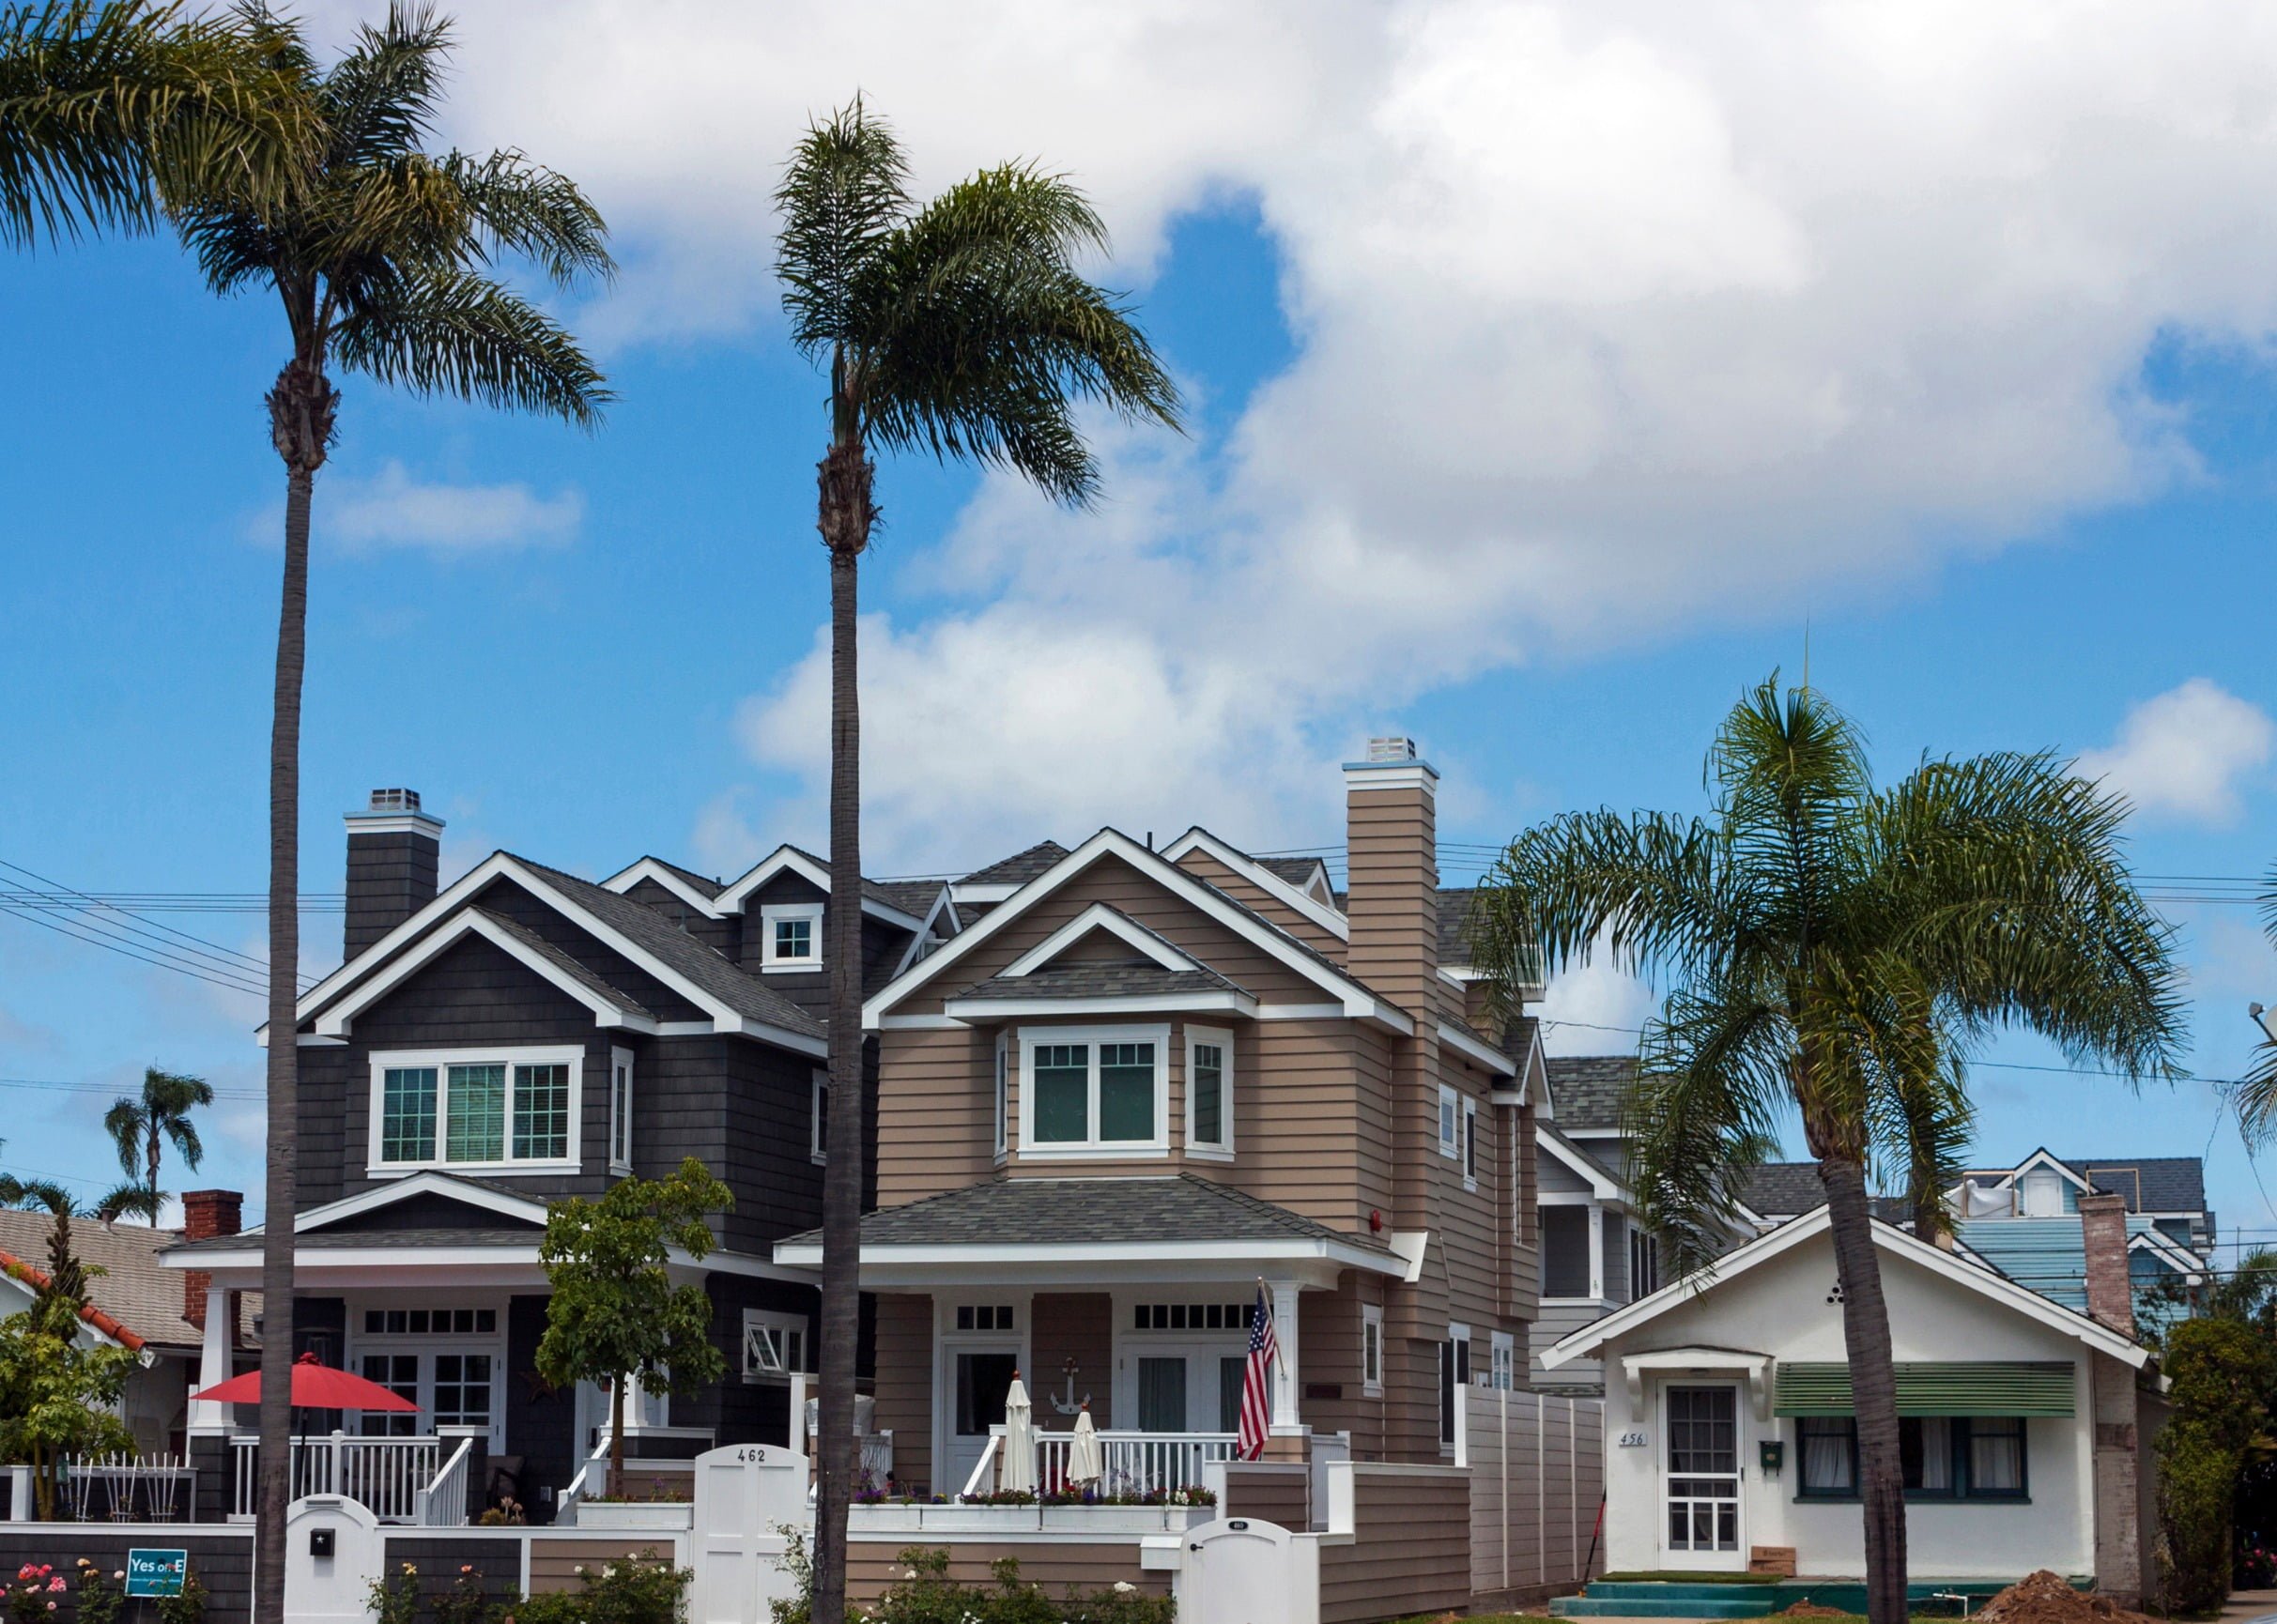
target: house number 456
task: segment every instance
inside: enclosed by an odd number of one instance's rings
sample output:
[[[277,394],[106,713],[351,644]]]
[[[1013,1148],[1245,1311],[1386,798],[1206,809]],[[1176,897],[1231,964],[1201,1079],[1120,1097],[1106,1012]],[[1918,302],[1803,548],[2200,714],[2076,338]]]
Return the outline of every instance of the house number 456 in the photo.
[[[1618,1446],[1622,1448],[1644,1448],[1648,1442],[1648,1433],[1641,1430],[1630,1430],[1618,1433]]]

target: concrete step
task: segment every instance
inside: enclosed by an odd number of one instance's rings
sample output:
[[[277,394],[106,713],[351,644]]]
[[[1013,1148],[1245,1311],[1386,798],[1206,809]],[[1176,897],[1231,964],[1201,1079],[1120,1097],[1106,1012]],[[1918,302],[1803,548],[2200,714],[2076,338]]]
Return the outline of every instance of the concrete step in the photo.
[[[1723,1591],[1721,1596],[1710,1598],[1687,1598],[1637,1595],[1599,1596],[1593,1584],[1588,1597],[1559,1598],[1550,1602],[1549,1611],[1553,1617],[1619,1617],[1737,1619],[1767,1616],[1773,1610],[1771,1597],[1746,1594],[1750,1586],[1700,1586]]]

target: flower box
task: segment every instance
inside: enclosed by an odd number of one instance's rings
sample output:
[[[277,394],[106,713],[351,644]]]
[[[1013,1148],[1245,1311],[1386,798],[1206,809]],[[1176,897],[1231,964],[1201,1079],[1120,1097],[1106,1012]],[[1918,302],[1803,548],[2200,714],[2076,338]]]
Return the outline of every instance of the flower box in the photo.
[[[668,1532],[692,1529],[692,1505],[685,1501],[653,1501],[632,1502],[581,1501],[576,1508],[576,1526],[582,1529]]]

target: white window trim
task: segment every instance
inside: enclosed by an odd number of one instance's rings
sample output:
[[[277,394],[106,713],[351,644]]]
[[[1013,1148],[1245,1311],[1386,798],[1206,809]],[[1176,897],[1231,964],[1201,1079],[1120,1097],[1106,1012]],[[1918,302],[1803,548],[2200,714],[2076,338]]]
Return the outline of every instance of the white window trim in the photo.
[[[1169,1067],[1171,1029],[1166,1025],[1151,1026],[1042,1026],[1020,1028],[1020,1156],[1023,1160],[1164,1158],[1169,1155]],[[1150,1043],[1155,1046],[1154,1134],[1150,1140],[1104,1141],[1096,1138],[1099,1121],[1100,1050],[1102,1044]],[[1038,1045],[1084,1044],[1088,1046],[1087,1128],[1093,1136],[1081,1142],[1038,1143],[1034,1124],[1034,1051]]]
[[[809,1127],[810,1159],[816,1165],[826,1164],[828,1157],[823,1106],[831,1083],[827,1068],[816,1067],[810,1073]]]
[[[514,1174],[579,1171],[586,1052],[579,1047],[515,1048],[472,1046],[462,1048],[407,1050],[375,1050],[370,1053],[366,1175],[378,1178],[423,1171]],[[515,1066],[564,1065],[569,1068],[570,1095],[566,1156],[541,1159],[457,1161],[447,1159],[449,1066],[500,1064],[507,1068],[504,1144],[512,1150]],[[383,1125],[384,1078],[387,1070],[432,1067],[438,1072],[436,1155],[419,1161],[382,1161],[378,1156]]]
[[[1384,1354],[1384,1310],[1380,1306],[1362,1304],[1362,1373],[1363,1397],[1382,1398],[1385,1390],[1383,1380]],[[1374,1376],[1369,1376],[1371,1350],[1373,1354]]]
[[[993,1101],[994,1126],[993,1161],[1001,1166],[1008,1157],[1010,1087],[1010,1038],[1008,1033],[998,1032],[994,1048]]]
[[[1189,1158],[1229,1162],[1235,1157],[1235,1055],[1232,1032],[1224,1029],[1192,1026],[1185,1027],[1186,1151]],[[1197,1045],[1214,1046],[1221,1051],[1220,1099],[1221,1140],[1214,1141],[1197,1141],[1193,1132],[1194,1109],[1193,1102],[1194,1053]]]
[[[823,968],[823,919],[825,905],[819,902],[762,905],[762,972],[815,972]],[[808,956],[794,958],[779,957],[777,950],[777,924],[802,920],[809,922],[809,941],[812,950]]]
[[[1477,1146],[1478,1111],[1476,1100],[1466,1096],[1462,1102],[1459,1151],[1465,1191],[1476,1192],[1480,1187],[1477,1172],[1478,1152]]]
[[[742,1378],[746,1384],[787,1383],[792,1372],[787,1353],[783,1371],[772,1371],[754,1367],[751,1356],[753,1330],[765,1329],[798,1336],[797,1364],[812,1366],[812,1328],[807,1315],[774,1310],[746,1308],[743,1311],[743,1337],[741,1352]],[[780,1345],[789,1348],[787,1341]]]
[[[613,1173],[629,1175],[632,1172],[632,1119],[635,1101],[635,1058],[631,1049],[613,1047],[610,1053],[609,1094],[609,1114],[607,1131],[609,1171]],[[619,1143],[618,1129],[620,1119],[623,1124],[623,1143]]]
[[[1437,1126],[1439,1155],[1450,1160],[1460,1161],[1460,1096],[1458,1091],[1445,1084],[1439,1086],[1439,1113]]]
[[[362,1358],[368,1354],[415,1354],[423,1356],[421,1386],[423,1400],[431,1400],[434,1383],[431,1357],[437,1354],[485,1353],[492,1356],[490,1448],[502,1451],[506,1434],[506,1412],[509,1401],[508,1315],[505,1304],[495,1296],[460,1290],[420,1294],[415,1305],[423,1308],[472,1306],[497,1309],[496,1329],[489,1333],[372,1333],[362,1329],[366,1310],[414,1306],[412,1302],[382,1296],[366,1299],[350,1296],[344,1305],[345,1320],[341,1347],[342,1367],[361,1374]]]
[[[1495,1389],[1511,1390],[1515,1387],[1515,1341],[1514,1333],[1493,1330],[1490,1334],[1489,1386]]]

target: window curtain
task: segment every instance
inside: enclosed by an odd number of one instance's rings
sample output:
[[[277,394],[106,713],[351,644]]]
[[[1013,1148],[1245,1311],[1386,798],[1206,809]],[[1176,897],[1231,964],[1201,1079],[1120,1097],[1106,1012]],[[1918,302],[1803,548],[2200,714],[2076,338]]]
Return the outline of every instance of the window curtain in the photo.
[[[449,1068],[447,1108],[448,1121],[446,1157],[449,1161],[486,1162],[505,1159],[505,1066],[501,1065],[455,1065]]]
[[[1849,1417],[1804,1417],[1799,1420],[1801,1454],[1801,1486],[1805,1493],[1820,1494],[1844,1494],[1857,1492],[1854,1421]]]
[[[1972,1494],[2015,1494],[2023,1492],[2023,1422],[2020,1419],[1975,1418],[1969,1425],[1969,1471]]]

